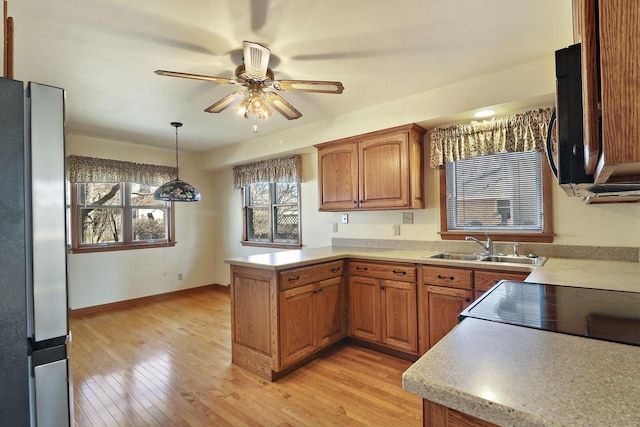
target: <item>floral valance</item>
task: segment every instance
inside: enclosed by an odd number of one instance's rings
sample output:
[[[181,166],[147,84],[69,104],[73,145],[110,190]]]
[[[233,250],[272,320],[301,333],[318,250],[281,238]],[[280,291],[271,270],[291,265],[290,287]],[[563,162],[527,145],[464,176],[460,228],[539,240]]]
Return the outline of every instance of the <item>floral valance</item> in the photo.
[[[456,125],[450,127],[433,129],[430,133],[431,150],[430,161],[431,166],[435,167],[462,159],[503,152],[534,151],[543,151],[545,144],[549,122],[553,111],[552,108],[533,110],[500,119]]]
[[[67,176],[70,182],[75,183],[102,182],[110,183],[121,182],[128,182],[158,186],[163,184],[176,178],[176,168],[174,167],[146,164],[90,157],[76,156],[67,156]]]
[[[302,163],[301,156],[296,155],[291,157],[273,159],[249,164],[236,166],[233,168],[234,176],[234,189],[238,189],[257,182],[302,182]]]

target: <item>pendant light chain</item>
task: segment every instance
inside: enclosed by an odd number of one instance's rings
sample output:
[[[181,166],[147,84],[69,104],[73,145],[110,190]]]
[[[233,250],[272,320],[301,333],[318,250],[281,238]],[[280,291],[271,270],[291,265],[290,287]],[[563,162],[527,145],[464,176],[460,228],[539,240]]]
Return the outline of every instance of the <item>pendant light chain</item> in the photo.
[[[178,145],[178,128],[182,126],[182,122],[172,122],[171,125],[175,127],[175,132],[176,150],[176,180],[179,180],[179,166]]]

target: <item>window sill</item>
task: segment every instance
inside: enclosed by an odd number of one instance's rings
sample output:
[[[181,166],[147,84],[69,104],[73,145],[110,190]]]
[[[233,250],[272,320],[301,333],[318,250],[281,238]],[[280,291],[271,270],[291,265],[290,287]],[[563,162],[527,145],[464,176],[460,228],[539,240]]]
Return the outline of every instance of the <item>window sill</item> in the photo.
[[[277,243],[268,242],[248,241],[241,241],[242,246],[261,247],[275,248],[284,249],[301,249],[303,245],[296,243],[297,244]]]
[[[507,242],[524,242],[547,243],[552,243],[555,235],[554,233],[525,233],[509,232],[487,231],[494,241]],[[443,240],[464,240],[466,236],[471,236],[480,239],[485,239],[485,231],[470,230],[465,231],[452,231],[440,232],[441,238]]]
[[[122,244],[111,244],[91,246],[85,246],[78,248],[69,248],[69,252],[75,254],[99,252],[103,252],[127,250],[145,249],[156,248],[174,247],[176,244],[176,242],[165,242],[161,243],[151,243],[129,244],[128,245]]]

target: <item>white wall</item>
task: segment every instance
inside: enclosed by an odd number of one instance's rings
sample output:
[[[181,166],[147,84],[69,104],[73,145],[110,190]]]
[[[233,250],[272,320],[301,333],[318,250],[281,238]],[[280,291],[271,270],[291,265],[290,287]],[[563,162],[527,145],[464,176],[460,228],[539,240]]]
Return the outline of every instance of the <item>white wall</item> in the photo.
[[[340,223],[340,213],[318,212],[317,158],[313,144],[403,124],[436,120],[440,117],[453,117],[461,112],[521,100],[552,99],[555,90],[553,58],[551,54],[548,59],[527,64],[379,106],[363,106],[362,110],[321,122],[305,124],[287,131],[192,156],[181,153],[181,177],[193,184],[202,192],[203,202],[177,205],[176,231],[178,244],[175,248],[150,249],[102,253],[70,255],[70,304],[73,309],[213,283],[229,284],[229,268],[223,259],[273,251],[266,248],[243,247],[240,242],[242,234],[242,217],[240,191],[232,189],[233,177],[231,166],[295,152],[303,153],[303,181],[301,191],[302,242],[305,247],[330,246],[332,237],[439,241],[438,175],[434,169],[426,168],[426,209],[414,210],[414,225],[401,225],[401,236],[393,236],[391,225],[401,223],[401,211],[357,212],[349,214],[350,223],[346,225]],[[628,204],[585,206],[579,199],[569,198],[559,187],[554,186],[554,220],[557,244],[640,247],[640,204]],[[67,153],[150,163],[173,165],[173,151],[160,150],[113,142],[74,137],[68,140]],[[333,223],[339,223],[337,233],[332,233]],[[185,274],[182,282],[177,281],[178,272]]]
[[[317,154],[303,154],[303,182],[301,190],[302,212],[302,242],[305,247],[331,246],[331,237],[348,238],[440,241],[439,184],[437,171],[427,167],[425,177],[426,209],[387,211],[349,212],[349,224],[341,224],[341,212],[318,212]],[[586,205],[578,198],[568,197],[560,187],[554,184],[553,191],[553,212],[555,237],[554,244],[596,246],[640,247],[640,203],[633,204]],[[230,169],[216,171],[216,193],[220,195],[222,200],[229,200],[228,207],[223,213],[219,223],[225,230],[218,234],[226,241],[221,247],[215,267],[216,283],[229,284],[229,268],[224,263],[224,258],[244,256],[257,253],[274,252],[268,248],[244,247],[240,244],[242,225],[240,191],[231,190],[233,177]],[[401,225],[401,236],[393,236],[392,225],[401,223],[401,212],[414,212],[414,225]],[[333,234],[333,223],[338,223],[338,232]]]
[[[180,177],[195,186],[202,193],[202,201],[197,203],[176,203],[176,243],[174,247],[74,254],[68,255],[69,281],[69,307],[75,309],[119,301],[214,283],[214,269],[212,260],[216,259],[218,244],[216,221],[218,204],[212,185],[212,173],[199,170],[194,166],[193,156],[180,152]],[[175,151],[158,149],[119,142],[72,136],[67,137],[66,147],[67,155],[78,155],[171,166],[175,166]],[[183,280],[178,280],[178,273],[183,273]]]

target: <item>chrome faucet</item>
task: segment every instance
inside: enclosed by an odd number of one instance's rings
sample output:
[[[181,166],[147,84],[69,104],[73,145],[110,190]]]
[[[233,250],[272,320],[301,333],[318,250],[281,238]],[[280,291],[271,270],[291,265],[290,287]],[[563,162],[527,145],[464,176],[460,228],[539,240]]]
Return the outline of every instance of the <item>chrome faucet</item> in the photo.
[[[485,235],[487,239],[486,244],[474,237],[470,236],[466,236],[464,240],[472,241],[476,242],[484,248],[487,255],[489,255],[493,254],[493,242],[492,238],[487,234],[489,233],[485,233]]]

